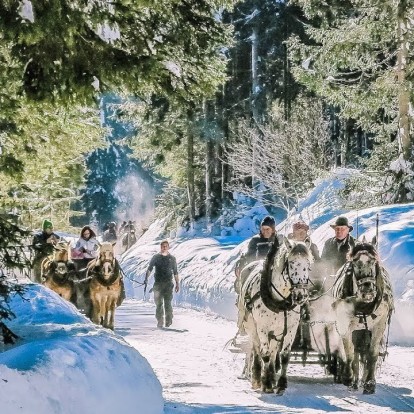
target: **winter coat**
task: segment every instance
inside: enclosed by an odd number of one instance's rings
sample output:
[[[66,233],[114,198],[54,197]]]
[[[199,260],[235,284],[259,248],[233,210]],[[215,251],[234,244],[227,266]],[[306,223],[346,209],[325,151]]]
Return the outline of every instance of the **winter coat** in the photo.
[[[269,250],[275,239],[275,235],[269,238],[265,238],[260,234],[253,237],[250,241],[248,245],[247,251],[242,255],[236,265],[236,273],[241,270],[247,265],[252,262],[256,260],[265,259]]]
[[[50,238],[55,239],[57,242],[61,237],[54,233],[48,234],[42,231],[35,234],[33,238],[32,245],[35,251],[35,257],[45,257],[49,255],[53,254],[54,248],[52,243],[48,243],[47,240]]]
[[[325,242],[321,257],[321,259],[325,264],[326,271],[329,273],[336,273],[342,265],[346,263],[348,254],[355,245],[356,241],[355,238],[348,234],[348,237],[342,241],[338,241],[335,237],[329,239]]]
[[[311,247],[309,247],[315,262],[319,261],[320,259],[319,251],[317,245],[312,242],[309,235],[302,241]],[[288,239],[296,240],[293,236],[293,232],[288,235]]]
[[[113,229],[109,229],[104,232],[102,240],[105,242],[110,242],[112,243],[117,241],[117,235],[115,230]]]
[[[98,248],[99,247],[98,242],[94,237],[89,238],[91,239],[86,240],[83,238],[79,238],[74,248],[74,251],[80,255],[76,254],[73,256],[74,260],[76,255],[80,260],[80,258],[85,259],[91,259],[96,257]]]

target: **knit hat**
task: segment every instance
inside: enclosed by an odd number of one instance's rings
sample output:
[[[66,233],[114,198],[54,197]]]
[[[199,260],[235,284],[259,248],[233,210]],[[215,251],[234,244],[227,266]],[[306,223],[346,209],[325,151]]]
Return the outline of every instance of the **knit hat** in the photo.
[[[353,230],[353,226],[349,225],[348,218],[344,216],[341,216],[336,219],[335,223],[330,225],[333,229],[334,228],[338,226],[346,226],[350,229],[348,230],[351,231]]]
[[[293,231],[297,231],[298,230],[303,229],[307,231],[309,230],[309,226],[304,222],[300,221],[296,222],[295,222],[292,227],[293,227]]]
[[[44,231],[49,228],[49,229],[53,229],[53,223],[50,221],[46,219],[43,222],[42,228]]]
[[[275,219],[271,216],[267,216],[262,220],[261,225],[262,226],[267,226],[273,228],[271,229],[275,229],[276,224]]]

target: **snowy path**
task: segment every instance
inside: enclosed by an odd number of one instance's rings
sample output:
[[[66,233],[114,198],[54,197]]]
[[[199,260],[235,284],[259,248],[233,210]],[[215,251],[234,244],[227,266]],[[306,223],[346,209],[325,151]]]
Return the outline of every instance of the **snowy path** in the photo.
[[[166,414],[176,413],[180,414],[195,413],[200,414],[223,413],[311,413],[348,412],[367,413],[414,412],[414,348],[390,347],[390,355],[382,366],[378,379],[377,393],[372,396],[366,396],[359,392],[348,391],[344,386],[331,383],[333,378],[324,376],[322,368],[316,365],[301,366],[296,364],[289,367],[289,386],[284,396],[268,395],[252,391],[248,382],[236,377],[242,372],[244,354],[231,353],[225,346],[226,342],[235,335],[235,324],[213,315],[209,315],[191,309],[175,308],[174,323],[170,329],[157,329],[154,315],[155,309],[152,303],[133,300],[127,300],[117,311],[115,332],[123,337],[147,359],[155,371],[163,387]]]

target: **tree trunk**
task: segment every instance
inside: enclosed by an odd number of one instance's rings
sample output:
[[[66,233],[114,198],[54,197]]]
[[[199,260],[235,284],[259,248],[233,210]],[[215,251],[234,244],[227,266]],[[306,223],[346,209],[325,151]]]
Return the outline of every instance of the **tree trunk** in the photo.
[[[405,160],[409,160],[411,157],[411,149],[412,145],[410,137],[411,122],[410,111],[410,90],[409,85],[406,79],[406,75],[408,55],[410,44],[411,23],[408,17],[409,12],[407,2],[406,0],[402,0],[398,2],[397,28],[398,44],[396,72],[399,88],[398,96],[399,114],[398,137],[400,149]]]
[[[209,138],[206,143],[205,181],[206,191],[205,205],[206,207],[206,218],[207,230],[211,231],[212,213],[212,183],[214,168],[214,160],[213,156],[214,150],[214,144],[213,139]]]
[[[188,117],[187,140],[187,190],[189,206],[189,213],[190,225],[192,229],[194,227],[195,215],[195,188],[194,165],[194,134],[193,127],[194,115],[193,111],[189,111]]]

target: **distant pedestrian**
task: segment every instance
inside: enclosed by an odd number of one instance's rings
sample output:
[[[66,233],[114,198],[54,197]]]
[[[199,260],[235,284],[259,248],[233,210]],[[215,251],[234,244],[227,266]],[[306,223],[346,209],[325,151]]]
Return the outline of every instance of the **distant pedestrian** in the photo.
[[[160,253],[155,254],[150,261],[146,274],[145,281],[146,284],[153,268],[155,268],[155,280],[153,288],[154,295],[154,299],[156,306],[156,311],[157,327],[161,328],[165,326],[168,327],[172,324],[173,316],[172,302],[174,285],[173,282],[173,277],[175,281],[175,292],[179,293],[179,279],[176,258],[169,253],[169,242],[165,240],[160,243]]]

